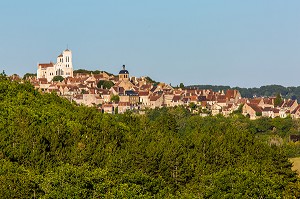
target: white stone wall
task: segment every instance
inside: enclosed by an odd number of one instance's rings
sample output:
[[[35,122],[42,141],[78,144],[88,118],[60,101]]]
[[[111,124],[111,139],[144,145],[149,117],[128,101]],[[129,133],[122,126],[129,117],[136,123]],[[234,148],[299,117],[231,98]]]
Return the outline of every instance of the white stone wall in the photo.
[[[62,56],[58,56],[57,58],[57,62],[53,67],[41,68],[38,64],[37,77],[38,78],[47,78],[48,83],[49,82],[54,78],[52,77],[57,76],[59,75],[65,78],[68,77],[73,77],[73,70],[72,57],[72,53],[71,51],[67,49],[68,50],[63,51]]]

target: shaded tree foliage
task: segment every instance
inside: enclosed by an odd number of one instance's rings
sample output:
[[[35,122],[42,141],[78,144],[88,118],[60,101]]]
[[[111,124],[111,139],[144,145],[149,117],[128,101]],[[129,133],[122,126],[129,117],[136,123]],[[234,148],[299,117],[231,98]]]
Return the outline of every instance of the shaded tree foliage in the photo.
[[[97,87],[99,88],[110,89],[113,85],[114,87],[114,83],[111,81],[101,80],[97,83]]]
[[[11,82],[5,78],[0,78],[0,197],[5,198],[158,198],[237,198],[241,197],[256,198],[266,198],[299,197],[299,183],[295,173],[291,169],[291,164],[287,159],[286,147],[271,145],[260,139],[260,135],[275,133],[283,137],[296,129],[300,126],[290,118],[284,119],[260,119],[256,121],[252,121],[247,118],[236,115],[226,118],[221,116],[204,118],[191,114],[185,107],[179,107],[147,110],[145,115],[139,115],[129,112],[114,115],[104,114],[93,108],[78,106],[54,94],[42,94],[37,91],[28,83],[21,84],[16,82]]]
[[[64,79],[62,76],[54,76],[52,80],[53,81],[58,81],[62,82]]]

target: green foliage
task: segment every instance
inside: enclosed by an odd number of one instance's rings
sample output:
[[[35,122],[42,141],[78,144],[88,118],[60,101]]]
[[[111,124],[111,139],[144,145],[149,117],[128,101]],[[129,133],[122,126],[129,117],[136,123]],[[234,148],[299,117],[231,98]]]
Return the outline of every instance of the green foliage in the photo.
[[[137,115],[131,112],[113,115],[103,114],[96,109],[83,106],[77,106],[65,99],[53,94],[42,94],[35,90],[31,84],[12,82],[4,78],[0,80],[0,198],[210,198],[282,198],[299,197],[299,182],[295,174],[291,169],[291,164],[286,156],[295,150],[288,145],[273,146],[261,139],[262,135],[278,135],[284,138],[299,129],[299,122],[290,118],[282,119],[261,118],[254,121],[236,115],[226,118],[222,116],[214,117],[209,116],[203,118],[197,115],[193,115],[184,107],[165,108],[146,111],[145,115]]]
[[[1,74],[0,72],[0,76],[6,77],[7,76],[4,70],[3,70]]]
[[[180,83],[179,88],[184,89],[185,87],[183,83]]]
[[[113,95],[111,98],[112,103],[113,102],[117,102],[115,103],[119,102],[120,99],[118,95]]]
[[[278,92],[274,101],[274,107],[276,107],[280,105],[283,101],[283,100],[280,94]]]
[[[244,104],[240,104],[237,110],[233,111],[232,115],[233,114],[237,114],[241,115],[242,113]]]
[[[197,107],[197,105],[193,102],[192,101],[189,105],[189,107],[191,110],[195,110]]]
[[[38,75],[35,73],[26,73],[23,77],[24,81],[25,80],[30,77],[35,77]]]
[[[74,74],[78,73],[82,73],[91,74],[89,73],[98,74],[102,72],[98,70],[93,71],[91,70],[82,69],[78,69],[73,71]]]
[[[109,89],[114,86],[114,83],[111,81],[101,80],[97,83],[97,87],[100,88],[104,87],[102,88],[106,89]]]
[[[255,115],[258,116],[262,116],[262,112],[256,112]]]
[[[160,83],[154,80],[148,76],[145,77],[145,78],[147,82],[154,84],[157,84]]]
[[[74,70],[73,73],[74,74],[76,75],[78,73],[82,73],[89,74],[93,73],[94,74],[101,74],[99,73],[104,72],[111,76],[112,75],[114,75],[105,71],[96,70],[92,71],[94,70],[79,69],[78,70]]]
[[[58,81],[62,82],[64,79],[62,76],[54,76],[52,80],[53,81]]]

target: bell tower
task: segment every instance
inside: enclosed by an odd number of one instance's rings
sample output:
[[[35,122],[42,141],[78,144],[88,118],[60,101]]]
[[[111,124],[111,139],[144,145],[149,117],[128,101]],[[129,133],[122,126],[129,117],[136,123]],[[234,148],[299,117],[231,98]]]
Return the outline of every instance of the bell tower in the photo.
[[[122,80],[129,81],[129,73],[125,68],[125,64],[124,66],[123,64],[122,69],[119,73],[119,81],[124,81]]]

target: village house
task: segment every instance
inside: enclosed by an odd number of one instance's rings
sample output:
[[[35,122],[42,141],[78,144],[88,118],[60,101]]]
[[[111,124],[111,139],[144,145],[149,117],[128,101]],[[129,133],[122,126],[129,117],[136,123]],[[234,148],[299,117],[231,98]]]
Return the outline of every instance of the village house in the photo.
[[[129,102],[119,102],[118,105],[118,113],[122,114],[123,113],[124,113],[129,110],[131,110],[131,106]]]
[[[300,118],[300,105],[298,105],[291,113],[291,117],[295,119],[296,119]]]
[[[132,105],[137,105],[139,102],[139,96],[137,92],[130,90],[128,90],[123,93],[125,94],[121,94],[119,95],[120,101],[121,102],[127,102]]]
[[[256,119],[262,115],[262,109],[256,104],[247,103],[243,105],[242,113],[244,116],[248,116],[251,119]]]
[[[149,107],[150,105],[150,97],[149,99],[150,94],[149,91],[141,91],[138,93],[139,97],[139,103],[144,107],[142,108],[146,107]]]
[[[152,95],[154,96],[150,96],[150,108],[154,109],[155,108],[161,108],[163,104],[163,95]]]

